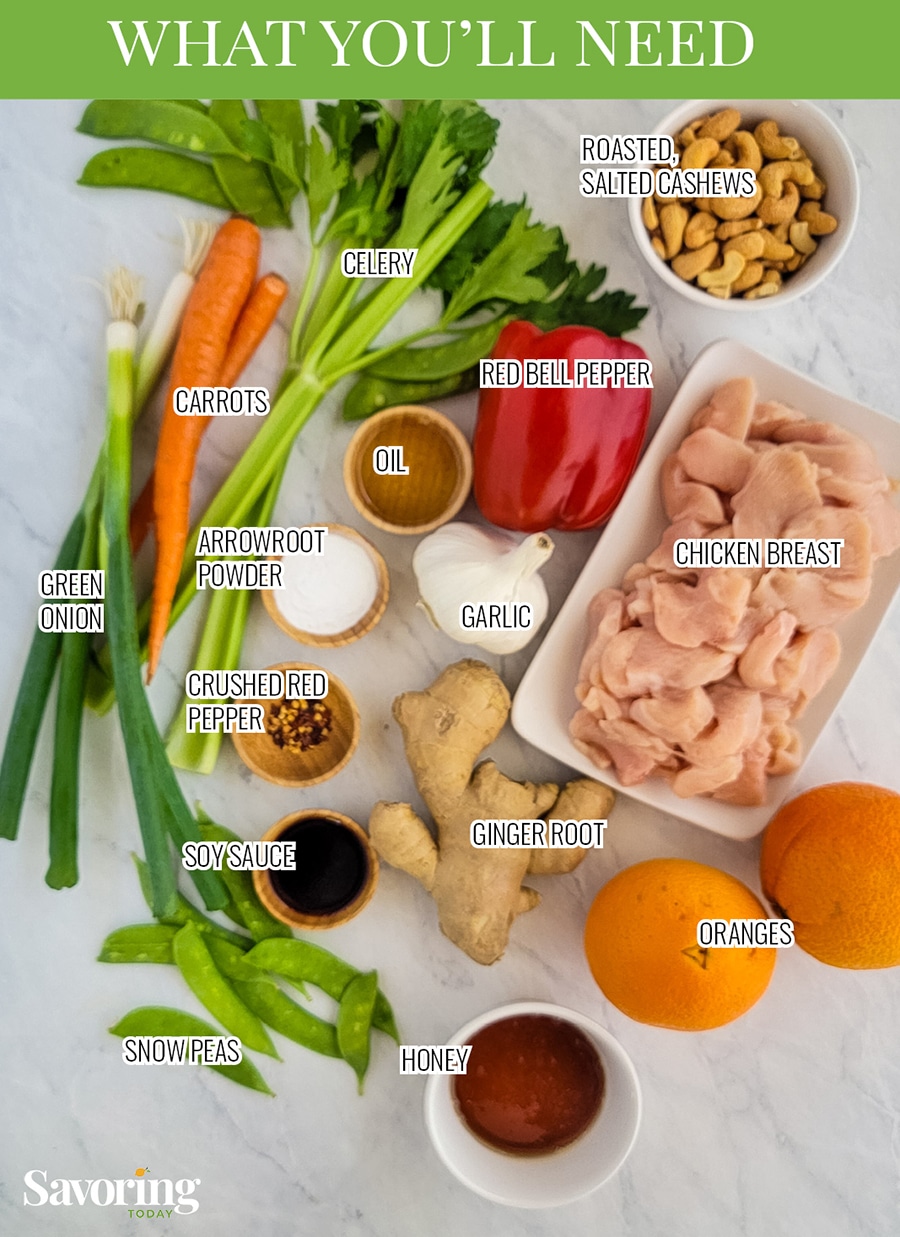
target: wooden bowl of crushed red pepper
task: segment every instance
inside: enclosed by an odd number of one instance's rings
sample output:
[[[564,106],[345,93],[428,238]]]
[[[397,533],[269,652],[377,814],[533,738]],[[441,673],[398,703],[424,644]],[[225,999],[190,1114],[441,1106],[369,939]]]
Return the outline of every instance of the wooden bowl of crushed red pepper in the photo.
[[[293,788],[314,786],[336,775],[348,763],[356,748],[359,737],[359,714],[351,694],[340,680],[328,674],[328,693],[321,699],[285,697],[249,702],[263,706],[265,733],[233,733],[232,738],[239,757],[252,772],[272,783]],[[307,663],[287,662],[268,667],[269,671],[321,671],[321,667]]]

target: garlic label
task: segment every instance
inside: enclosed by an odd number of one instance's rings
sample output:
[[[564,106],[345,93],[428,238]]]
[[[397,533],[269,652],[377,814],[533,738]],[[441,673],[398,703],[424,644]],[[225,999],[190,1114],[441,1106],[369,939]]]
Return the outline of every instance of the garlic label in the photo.
[[[414,553],[413,566],[420,592],[420,604],[435,626],[462,644],[473,644],[497,655],[518,651],[530,641],[546,618],[549,603],[546,589],[537,571],[553,552],[553,543],[545,533],[534,534],[520,543],[510,536],[463,523],[449,523],[424,539]]]

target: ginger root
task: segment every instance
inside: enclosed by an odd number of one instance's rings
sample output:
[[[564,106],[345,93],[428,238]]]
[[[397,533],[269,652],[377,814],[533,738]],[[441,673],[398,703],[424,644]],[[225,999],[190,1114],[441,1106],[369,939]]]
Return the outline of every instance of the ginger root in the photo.
[[[529,820],[548,815],[561,819],[605,819],[615,797],[610,789],[586,777],[569,783],[561,792],[554,783],[515,782],[503,775],[491,760],[474,767],[477,757],[500,733],[510,710],[510,696],[500,678],[485,663],[467,658],[447,667],[426,691],[402,693],[393,703],[393,714],[402,731],[407,759],[419,790],[437,825],[438,843],[408,803],[377,802],[370,816],[369,827],[374,847],[385,861],[417,878],[436,900],[442,932],[477,962],[488,965],[503,956],[513,918],[539,904],[538,892],[521,884],[527,871],[540,875],[571,872],[587,854],[584,849],[476,849],[470,845],[470,827],[474,820]]]

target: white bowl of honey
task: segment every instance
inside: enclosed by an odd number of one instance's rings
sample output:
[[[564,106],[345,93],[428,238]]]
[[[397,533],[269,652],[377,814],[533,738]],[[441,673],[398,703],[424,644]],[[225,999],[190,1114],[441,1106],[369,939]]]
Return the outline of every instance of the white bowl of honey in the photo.
[[[618,1171],[633,1147],[640,1123],[641,1099],[638,1079],[630,1059],[615,1039],[596,1022],[573,1010],[545,1002],[524,1001],[494,1009],[471,1021],[451,1038],[450,1045],[472,1045],[464,1074],[430,1076],[425,1088],[425,1120],[433,1144],[444,1165],[469,1189],[495,1202],[522,1208],[545,1208],[570,1203],[595,1191]]]

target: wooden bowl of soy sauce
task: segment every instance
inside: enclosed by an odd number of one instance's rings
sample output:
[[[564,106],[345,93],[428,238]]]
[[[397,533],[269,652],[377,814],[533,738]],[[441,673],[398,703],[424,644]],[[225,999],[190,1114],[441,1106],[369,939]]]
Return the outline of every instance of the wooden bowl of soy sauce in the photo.
[[[254,886],[260,899],[273,916],[290,926],[301,929],[322,929],[338,926],[350,920],[366,906],[373,896],[378,876],[378,857],[365,831],[351,818],[328,809],[309,809],[285,816],[268,830],[262,841],[295,842],[296,867],[290,870],[258,870],[253,873]]]

